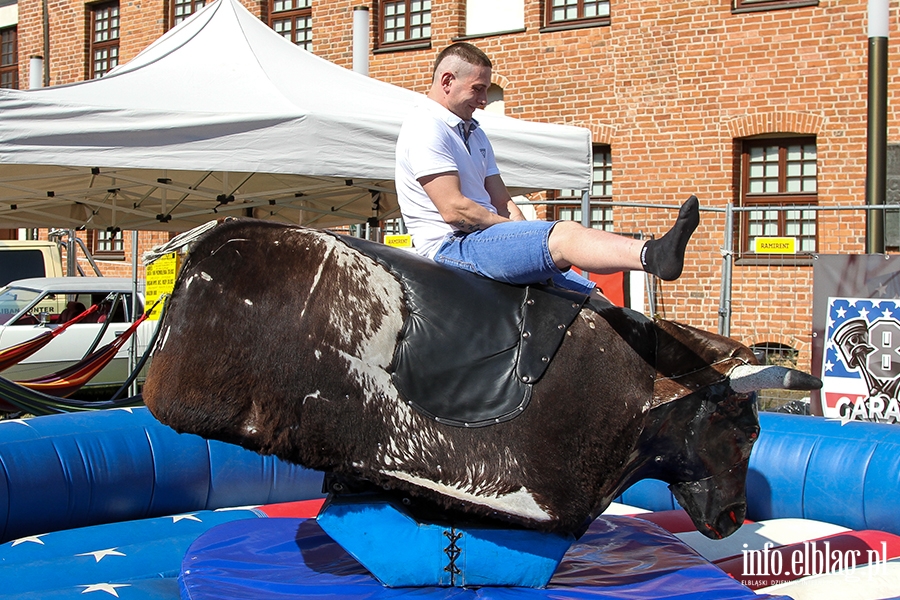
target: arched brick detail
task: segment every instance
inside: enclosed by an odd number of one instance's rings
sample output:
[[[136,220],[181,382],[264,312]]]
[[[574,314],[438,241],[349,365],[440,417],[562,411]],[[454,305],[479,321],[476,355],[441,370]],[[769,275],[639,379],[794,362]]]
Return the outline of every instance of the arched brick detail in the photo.
[[[797,351],[797,368],[804,370],[809,370],[811,362],[811,342],[807,339],[803,339],[782,334],[774,333],[768,334],[753,334],[738,341],[749,347],[760,344],[767,343],[778,343],[792,348]]]
[[[732,119],[725,124],[731,138],[743,138],[755,135],[771,133],[790,133],[819,135],[824,133],[825,117],[818,114],[784,111],[770,111],[757,113]]]
[[[605,144],[612,145],[616,132],[616,128],[611,125],[594,121],[586,122],[574,121],[565,124],[579,127],[583,127],[589,129],[591,133],[591,142],[594,144]]]
[[[505,91],[510,84],[510,80],[506,77],[501,74],[495,73],[497,72],[492,72],[491,81],[492,83],[497,85]]]
[[[801,350],[804,342],[794,337],[778,333],[772,333],[770,334],[754,334],[742,339],[741,343],[749,347],[752,346],[765,343],[779,343],[797,350]]]

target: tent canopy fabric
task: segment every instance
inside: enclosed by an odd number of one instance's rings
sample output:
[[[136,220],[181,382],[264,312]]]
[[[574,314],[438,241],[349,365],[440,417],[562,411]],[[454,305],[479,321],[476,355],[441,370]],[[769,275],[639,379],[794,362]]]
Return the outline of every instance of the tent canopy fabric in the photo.
[[[46,226],[183,231],[217,216],[242,215],[320,227],[399,216],[393,190],[394,146],[403,118],[424,95],[349,71],[295,46],[252,15],[236,0],[217,0],[165,34],[130,61],[96,80],[33,90],[0,90],[0,222],[5,226]],[[480,111],[477,117],[493,142],[505,183],[515,192],[545,189],[588,189],[591,177],[591,143],[588,129],[524,121]]]

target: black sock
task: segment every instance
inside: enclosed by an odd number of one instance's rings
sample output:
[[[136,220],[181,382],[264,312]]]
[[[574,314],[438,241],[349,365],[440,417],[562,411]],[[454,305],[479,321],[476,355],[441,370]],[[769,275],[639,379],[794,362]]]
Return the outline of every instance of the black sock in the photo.
[[[649,240],[643,247],[641,253],[641,262],[644,270],[668,281],[674,280],[680,277],[683,269],[685,252],[689,239],[699,223],[699,201],[693,194],[680,208],[678,217],[672,228],[660,238]]]

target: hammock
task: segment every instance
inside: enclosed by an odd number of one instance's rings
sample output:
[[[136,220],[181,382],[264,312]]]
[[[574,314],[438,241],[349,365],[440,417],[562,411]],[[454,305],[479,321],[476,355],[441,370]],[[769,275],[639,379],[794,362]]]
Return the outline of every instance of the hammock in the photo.
[[[12,413],[22,411],[35,415],[48,415],[58,413],[117,408],[142,405],[144,400],[141,394],[127,398],[118,399],[121,394],[143,368],[159,335],[160,327],[157,326],[144,353],[125,383],[113,396],[111,400],[83,400],[61,397],[59,393],[52,395],[7,379],[0,377],[0,412]],[[39,378],[35,381],[51,379],[69,371],[79,371],[78,367],[92,361],[92,357],[100,355],[106,358],[106,362],[93,373],[95,374],[109,362],[128,337],[145,321],[156,306],[167,298],[169,294],[163,294],[147,311],[124,332],[109,344],[91,354],[74,365],[55,374]],[[107,349],[113,345],[117,346],[112,353],[108,354]],[[161,323],[167,305],[163,305],[163,315],[159,315]],[[91,377],[87,377],[81,385],[88,382]],[[74,393],[77,387],[67,393]],[[62,384],[60,390],[65,391]]]
[[[64,398],[77,391],[109,364],[127,340],[149,316],[148,311],[135,321],[120,335],[116,337],[113,341],[88,355],[80,361],[60,371],[44,376],[15,383],[26,388]]]
[[[0,351],[0,371],[4,370],[27,358],[45,346],[57,336],[63,333],[69,326],[79,322],[94,312],[98,311],[99,305],[93,305],[82,313],[74,317],[60,326],[52,330],[48,330],[31,339],[1,350]]]

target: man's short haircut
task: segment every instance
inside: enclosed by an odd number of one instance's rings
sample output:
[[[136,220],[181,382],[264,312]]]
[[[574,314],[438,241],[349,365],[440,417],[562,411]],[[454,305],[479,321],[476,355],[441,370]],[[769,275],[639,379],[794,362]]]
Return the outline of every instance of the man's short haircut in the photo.
[[[472,44],[465,42],[457,42],[445,48],[437,57],[434,64],[433,73],[433,78],[437,73],[437,71],[442,61],[450,56],[454,56],[471,65],[491,68],[492,64],[487,55],[481,50]]]

